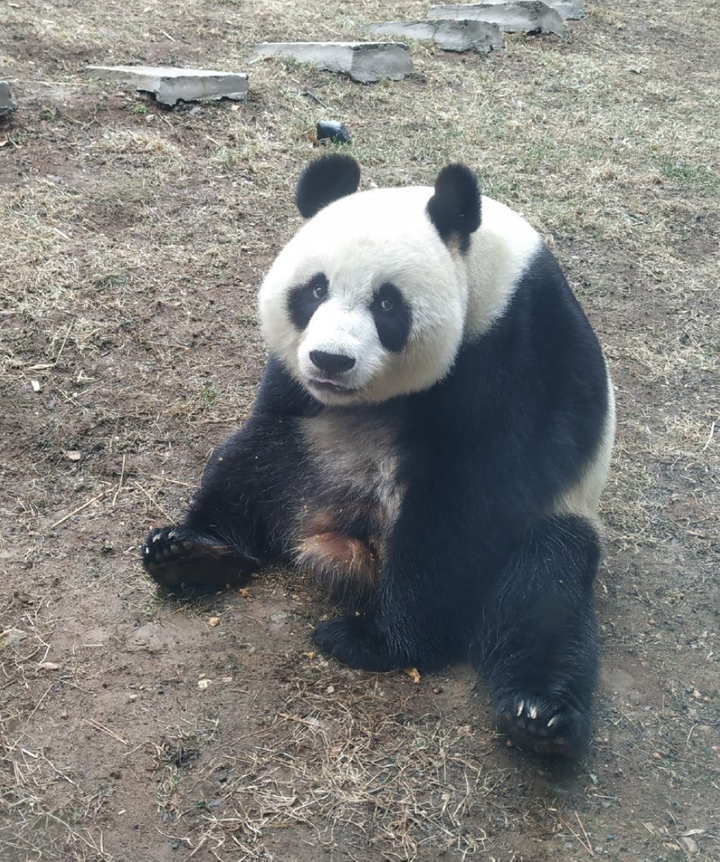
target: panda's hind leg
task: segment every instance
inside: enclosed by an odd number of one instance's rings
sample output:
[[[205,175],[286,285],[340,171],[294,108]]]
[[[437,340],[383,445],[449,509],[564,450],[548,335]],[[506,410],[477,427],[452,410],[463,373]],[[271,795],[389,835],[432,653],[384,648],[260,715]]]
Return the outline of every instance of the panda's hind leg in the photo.
[[[591,522],[579,516],[555,516],[544,520],[527,532],[503,570],[485,606],[480,646],[481,662],[496,711],[498,726],[521,748],[541,753],[576,758],[585,750],[590,735],[592,699],[598,671],[598,649],[592,585],[600,557],[599,537]]]
[[[159,585],[171,591],[185,587],[210,591],[243,582],[254,572],[258,570],[259,562],[230,543],[214,536],[180,526],[170,526],[152,530],[147,536],[141,552],[144,568]]]

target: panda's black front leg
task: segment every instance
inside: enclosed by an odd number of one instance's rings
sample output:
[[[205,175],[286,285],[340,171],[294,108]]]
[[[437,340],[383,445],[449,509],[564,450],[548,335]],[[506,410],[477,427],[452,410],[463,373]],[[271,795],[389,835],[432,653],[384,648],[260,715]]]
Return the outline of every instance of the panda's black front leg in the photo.
[[[428,670],[442,666],[459,653],[467,636],[465,621],[458,612],[455,589],[445,589],[438,573],[443,571],[443,561],[430,554],[418,554],[421,544],[417,535],[411,546],[398,543],[382,574],[382,582],[371,608],[365,614],[335,618],[319,624],[314,632],[314,641],[318,647],[341,662],[353,668],[377,672],[413,667]]]
[[[251,422],[221,447],[211,456],[194,500],[180,523],[152,530],[148,535],[141,550],[143,566],[150,576],[162,587],[172,590],[187,588],[204,591],[212,591],[243,582],[258,570],[267,550],[264,538],[266,531],[265,518],[258,501],[264,493],[273,496],[268,490],[272,475],[271,469],[263,470],[269,453],[272,458],[273,446],[261,442],[267,438],[260,423]]]
[[[592,523],[578,516],[556,516],[545,520],[529,531],[513,552],[484,608],[484,624],[481,636],[481,660],[495,708],[499,728],[522,748],[544,754],[578,757],[587,747],[591,726],[591,708],[598,668],[598,649],[592,587],[600,555],[599,541]]]
[[[436,511],[439,492],[433,482],[425,481],[407,491],[403,499],[401,511],[388,539],[377,592],[367,612],[359,616],[335,618],[317,626],[313,640],[322,650],[351,667],[375,672],[414,667],[427,671],[440,667],[466,650],[471,625],[476,624],[479,613],[476,586],[472,582],[471,556],[457,549],[457,535],[468,534],[461,513],[451,509],[453,498],[450,492],[442,497],[448,501],[444,517],[438,519]],[[448,485],[453,488],[454,477],[449,474]]]
[[[379,628],[376,614],[371,612],[361,616],[348,616],[335,618],[321,623],[317,626],[313,638],[316,645],[323,651],[349,667],[374,672],[382,672],[413,665],[414,661],[392,646],[386,632]]]
[[[316,412],[319,406],[289,375],[275,357],[270,355],[253,411],[246,424],[213,453],[205,469],[199,490],[181,523],[154,530],[147,536],[141,552],[145,570],[163,587],[176,590],[184,585],[201,590],[212,590],[243,581],[266,559],[278,556],[285,550],[287,526],[294,501],[298,465],[303,465],[303,452],[297,432],[296,419]]]

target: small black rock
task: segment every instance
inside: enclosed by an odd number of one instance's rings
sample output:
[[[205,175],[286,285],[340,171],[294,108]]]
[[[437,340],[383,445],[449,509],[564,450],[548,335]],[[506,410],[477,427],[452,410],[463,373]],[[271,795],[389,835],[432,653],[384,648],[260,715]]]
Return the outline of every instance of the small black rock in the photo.
[[[318,140],[329,140],[333,143],[340,143],[351,144],[351,139],[345,125],[336,121],[325,120],[317,122],[317,136]]]

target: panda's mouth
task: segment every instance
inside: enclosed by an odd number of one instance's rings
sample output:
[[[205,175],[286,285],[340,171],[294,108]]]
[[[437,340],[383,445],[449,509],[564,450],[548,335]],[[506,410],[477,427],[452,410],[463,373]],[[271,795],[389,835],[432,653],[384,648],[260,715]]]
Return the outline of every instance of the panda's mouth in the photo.
[[[346,395],[350,396],[356,394],[359,390],[348,386],[330,378],[308,378],[308,385],[317,390],[324,392],[332,392],[333,394]]]

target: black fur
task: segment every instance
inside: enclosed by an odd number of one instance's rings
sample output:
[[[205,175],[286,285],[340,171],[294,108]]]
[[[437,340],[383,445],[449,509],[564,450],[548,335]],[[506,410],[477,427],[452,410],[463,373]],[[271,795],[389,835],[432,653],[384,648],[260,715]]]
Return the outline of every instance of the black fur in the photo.
[[[340,375],[352,368],[355,364],[355,358],[347,355],[318,350],[311,350],[309,356],[313,364],[320,370],[331,376],[335,376]]]
[[[396,286],[390,283],[384,283],[377,291],[374,296],[371,308],[381,344],[388,350],[392,352],[400,352],[407,342],[412,326],[412,313],[401,292]]]
[[[557,496],[580,476],[597,447],[608,408],[605,366],[597,341],[550,252],[543,248],[529,266],[503,316],[486,334],[461,348],[451,373],[429,390],[373,406],[343,408],[350,437],[357,420],[376,413],[383,424],[396,429],[402,504],[381,558],[381,580],[358,616],[351,614],[318,625],[314,640],[323,650],[350,666],[375,671],[409,667],[434,668],[454,658],[472,656],[485,675],[500,724],[520,745],[544,753],[579,754],[587,743],[598,658],[592,592],[600,546],[593,524],[577,515],[548,515]],[[308,454],[302,430],[328,410],[304,390],[271,355],[251,418],[211,457],[198,494],[180,526],[151,532],[143,553],[144,566],[158,583],[174,589],[182,583],[210,588],[239,579],[269,559],[289,559],[298,541],[293,526],[302,507],[325,509],[328,491]],[[476,223],[467,207],[438,205],[434,207],[437,230],[458,232]],[[355,497],[349,476],[346,495],[332,498],[335,511],[353,513],[375,503]],[[356,518],[341,534],[363,537]],[[449,199],[444,179],[435,197]]]
[[[294,288],[290,293],[288,299],[288,311],[293,324],[301,331],[305,329],[316,310],[326,300],[329,283],[324,273],[318,273],[310,279],[308,283]]]
[[[428,215],[443,241],[447,243],[451,238],[456,237],[459,241],[461,250],[466,251],[469,246],[469,236],[478,229],[481,223],[481,195],[476,176],[472,171],[462,164],[452,164],[442,169],[436,178],[434,194],[427,205]]]
[[[296,204],[301,215],[309,219],[326,206],[334,201],[357,191],[360,178],[360,167],[353,157],[340,154],[331,154],[315,160],[305,169],[298,182],[296,190]]]
[[[597,642],[592,591],[592,577],[597,568],[600,552],[598,539],[592,526],[581,518],[569,516],[543,519],[527,530],[510,556],[484,606],[482,633],[477,645],[480,665],[484,668],[491,696],[496,705],[501,726],[525,746],[541,752],[575,756],[581,753],[590,731],[589,705],[597,677]]]

